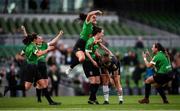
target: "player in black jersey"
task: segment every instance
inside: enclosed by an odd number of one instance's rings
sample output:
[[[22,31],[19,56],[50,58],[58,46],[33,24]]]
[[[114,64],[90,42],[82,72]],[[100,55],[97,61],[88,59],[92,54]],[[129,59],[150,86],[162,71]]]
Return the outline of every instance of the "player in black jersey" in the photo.
[[[106,53],[102,56],[101,57],[99,64],[100,64],[101,70],[101,78],[103,86],[104,99],[105,99],[104,103],[102,104],[109,104],[109,84],[111,81],[111,79],[113,83],[116,88],[118,97],[119,104],[122,104],[123,102],[123,95],[122,86],[120,80],[120,62],[112,52],[101,43],[100,42],[100,46],[104,48],[106,51]]]

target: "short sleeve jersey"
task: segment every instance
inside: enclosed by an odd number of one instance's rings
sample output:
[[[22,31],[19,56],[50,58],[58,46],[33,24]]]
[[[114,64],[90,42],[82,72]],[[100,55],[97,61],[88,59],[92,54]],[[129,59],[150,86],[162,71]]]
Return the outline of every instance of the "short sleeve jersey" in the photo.
[[[89,35],[92,34],[93,28],[93,26],[91,22],[87,23],[86,20],[83,24],[83,26],[82,30],[80,34],[80,38],[84,40],[85,41],[87,41],[89,39]]]
[[[48,48],[48,44],[45,42],[44,41],[41,45],[37,45],[38,50],[46,50]],[[44,54],[38,58],[38,62],[39,61],[45,62],[46,60],[46,58],[47,54]]]
[[[158,74],[163,74],[167,73],[172,70],[171,64],[170,61],[162,51],[159,51],[153,58],[151,62],[151,63],[155,65],[157,75]]]
[[[89,38],[87,42],[85,47],[85,51],[90,53],[91,56],[94,60],[96,57],[95,52],[98,47],[99,49],[99,45],[98,44],[94,44],[95,38],[93,37],[91,38]],[[88,60],[87,56],[86,59],[87,60]]]
[[[38,56],[36,56],[37,50],[38,52],[37,46],[33,43],[31,43],[25,47],[24,52],[28,63],[31,64],[37,64],[38,58]]]

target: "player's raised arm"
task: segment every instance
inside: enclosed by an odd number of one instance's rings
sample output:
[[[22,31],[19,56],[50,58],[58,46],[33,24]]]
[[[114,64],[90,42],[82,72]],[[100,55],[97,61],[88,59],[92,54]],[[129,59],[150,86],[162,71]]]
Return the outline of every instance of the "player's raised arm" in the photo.
[[[28,33],[27,35],[26,29],[22,24],[21,29],[23,33],[24,37],[27,37]]]
[[[37,50],[37,52],[35,53],[38,57],[42,55],[47,54],[47,53],[55,48],[54,46],[50,46],[45,50]]]
[[[145,52],[146,54],[150,59],[151,61],[152,59],[152,57],[149,51],[148,50],[147,48]]]
[[[144,52],[142,52],[142,56],[145,63],[146,67],[153,67],[154,63],[153,65],[150,61],[149,63],[147,59],[147,54]]]
[[[61,30],[60,30],[57,36],[49,42],[47,43],[50,45],[55,45],[62,36],[64,32]]]
[[[97,14],[101,15],[103,13],[99,10],[95,10],[97,11],[92,11],[87,14],[86,21],[88,24],[90,22],[91,18],[93,15],[97,15]]]
[[[99,46],[106,52],[110,55],[113,56],[113,54],[106,46],[101,43],[99,43]]]

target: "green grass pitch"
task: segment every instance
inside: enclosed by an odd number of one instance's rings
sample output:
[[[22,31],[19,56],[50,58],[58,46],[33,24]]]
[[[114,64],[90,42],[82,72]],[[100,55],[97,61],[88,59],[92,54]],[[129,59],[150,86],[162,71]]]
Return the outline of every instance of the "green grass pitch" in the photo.
[[[167,110],[174,111],[180,111],[180,95],[172,96],[173,95],[168,95],[168,97],[170,104],[162,104],[162,102],[160,96],[156,95],[150,97],[150,104],[138,104],[140,103],[136,102],[144,96],[124,96],[124,104],[120,105],[119,106],[117,96],[110,96],[110,104],[108,105],[102,105],[103,101],[103,96],[98,96],[98,99],[100,103],[100,105],[91,105],[87,104],[88,96],[66,96],[54,97],[52,98],[56,101],[62,102],[62,105],[56,106],[51,106],[49,105],[44,97],[42,99],[42,103],[37,103],[35,97],[28,97],[24,98],[20,97],[16,98],[4,97],[0,98],[0,110],[14,110],[18,111],[20,110],[31,111],[29,110],[38,111],[42,110],[42,111],[46,110],[53,111],[59,110],[57,111],[150,111],[154,110],[159,111]]]

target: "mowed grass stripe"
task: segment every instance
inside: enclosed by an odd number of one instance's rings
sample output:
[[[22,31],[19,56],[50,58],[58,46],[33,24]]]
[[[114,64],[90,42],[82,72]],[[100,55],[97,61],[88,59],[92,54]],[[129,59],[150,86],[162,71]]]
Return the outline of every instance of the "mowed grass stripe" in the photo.
[[[101,111],[106,110],[110,111],[125,110],[135,110],[133,111],[140,110],[159,110],[157,111],[166,110],[180,110],[180,96],[178,95],[175,96],[168,96],[170,103],[171,104],[162,104],[162,102],[160,96],[151,96],[150,100],[150,104],[139,104],[137,101],[142,98],[144,97],[140,96],[125,96],[124,99],[124,104],[120,105],[119,106],[117,96],[110,96],[110,105],[102,105],[103,101],[103,96],[98,96],[98,99],[101,104],[99,105],[91,105],[87,104],[88,96],[68,96],[56,97],[52,98],[56,101],[58,101],[62,102],[62,105],[58,106],[49,106],[45,98],[43,97],[42,103],[37,103],[36,101],[36,97],[32,97],[20,98],[22,97],[14,98],[6,97],[0,98],[0,110],[45,110],[49,110],[72,111]]]
[[[118,110],[108,110],[110,109],[103,110],[105,109],[101,110],[95,110],[91,108],[80,108],[76,109],[72,108],[71,110],[71,108],[65,109],[56,108],[46,109],[48,108],[44,109],[39,109],[35,108],[37,109],[33,108],[34,109],[30,108],[25,108],[27,109],[10,109],[12,110],[9,109],[4,111],[13,111],[11,110],[16,111],[22,111],[20,110],[25,111],[41,111],[39,110],[44,111],[107,111],[105,110],[110,111],[119,111],[119,108]],[[144,110],[120,110],[121,111],[169,111],[167,110],[146,110],[142,109]],[[178,110],[169,110],[172,111],[180,111]]]

